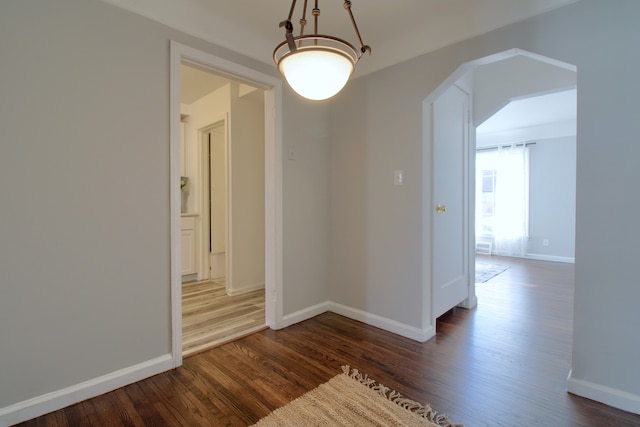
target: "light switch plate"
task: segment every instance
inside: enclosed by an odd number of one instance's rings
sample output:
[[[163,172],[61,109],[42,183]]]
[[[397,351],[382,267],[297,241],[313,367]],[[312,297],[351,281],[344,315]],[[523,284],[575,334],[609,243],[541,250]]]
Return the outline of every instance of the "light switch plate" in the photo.
[[[394,185],[398,186],[403,185],[404,177],[404,175],[403,170],[395,170],[394,173]]]

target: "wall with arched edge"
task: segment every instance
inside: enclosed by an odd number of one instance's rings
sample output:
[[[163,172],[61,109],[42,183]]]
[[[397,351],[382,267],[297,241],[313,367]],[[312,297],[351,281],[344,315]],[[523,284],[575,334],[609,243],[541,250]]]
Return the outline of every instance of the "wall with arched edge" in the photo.
[[[574,65],[579,69],[577,194],[576,277],[573,368],[569,385],[571,391],[630,410],[640,411],[640,376],[632,356],[640,351],[633,326],[640,321],[632,302],[640,299],[633,272],[640,238],[635,219],[640,212],[640,197],[627,186],[640,180],[640,170],[633,165],[640,154],[640,146],[632,143],[640,132],[640,125],[632,113],[640,91],[636,77],[640,68],[640,59],[626,51],[629,41],[640,38],[639,29],[632,17],[640,13],[640,4],[630,0],[619,2],[615,9],[595,0],[584,1],[496,30],[354,80],[332,103],[330,112],[331,136],[330,276],[329,293],[332,300],[380,317],[424,331],[430,327],[429,297],[431,268],[427,229],[432,211],[429,144],[423,144],[423,100],[451,82],[446,80],[463,64],[516,48]],[[405,181],[402,187],[393,186],[393,170],[404,169]],[[605,217],[601,206],[620,206]]]

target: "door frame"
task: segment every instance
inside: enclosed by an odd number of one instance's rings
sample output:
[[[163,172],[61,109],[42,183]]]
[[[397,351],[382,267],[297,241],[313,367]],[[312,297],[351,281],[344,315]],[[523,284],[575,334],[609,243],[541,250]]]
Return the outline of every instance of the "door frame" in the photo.
[[[171,40],[170,45],[170,98],[169,102],[170,152],[170,210],[170,267],[171,311],[171,347],[173,367],[182,366],[182,290],[181,275],[180,212],[181,195],[179,186],[180,174],[180,65],[183,61],[197,65],[228,77],[260,88],[265,91],[265,234],[265,322],[271,329],[280,329],[283,325],[283,215],[282,202],[283,198],[282,179],[282,80],[256,70]]]
[[[578,71],[576,66],[538,54],[515,48],[464,63],[460,66],[450,75],[431,93],[422,101],[422,121],[423,125],[422,144],[422,169],[429,172],[423,174],[422,180],[422,210],[423,214],[422,241],[423,256],[422,263],[422,289],[423,301],[422,325],[423,335],[428,339],[436,335],[436,319],[433,314],[433,254],[436,249],[433,239],[433,213],[435,209],[433,167],[434,158],[433,147],[433,103],[451,86],[476,67],[497,62],[517,56],[524,56],[573,71]],[[475,259],[474,241],[475,237],[475,191],[470,191],[464,207],[466,216],[468,220],[469,240],[469,261],[468,265],[469,289],[468,298],[460,305],[465,308],[471,308],[477,305],[477,298],[475,294],[475,263],[470,261]],[[469,172],[469,189],[475,188],[475,132],[470,132]]]
[[[226,183],[225,212],[225,282],[227,285],[232,282],[230,277],[231,251],[229,247],[230,238],[229,216],[230,208],[229,154],[229,132],[228,128],[229,120],[228,112],[223,119],[217,120],[198,130],[198,147],[200,158],[200,182],[207,182],[207,185],[202,185],[199,193],[200,202],[200,206],[202,206],[201,219],[202,230],[200,234],[202,238],[200,246],[201,251],[202,279],[212,280],[211,271],[211,257],[208,242],[211,232],[211,208],[209,203],[210,183],[210,146],[205,147],[205,135],[210,134],[213,129],[219,126],[224,126],[225,138],[225,156],[224,160],[225,166]]]

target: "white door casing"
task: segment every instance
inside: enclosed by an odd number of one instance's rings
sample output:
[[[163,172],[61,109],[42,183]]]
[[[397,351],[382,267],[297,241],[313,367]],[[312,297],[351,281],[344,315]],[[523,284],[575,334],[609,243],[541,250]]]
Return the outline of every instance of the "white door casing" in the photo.
[[[224,277],[227,271],[225,267],[226,259],[231,255],[227,249],[227,238],[228,234],[227,221],[228,202],[227,193],[228,182],[227,163],[227,145],[228,147],[226,120],[214,125],[209,132],[209,167],[208,171],[209,183],[209,219],[208,244],[207,242],[210,270],[210,279]],[[227,279],[228,284],[231,281]]]
[[[433,270],[433,305],[432,316],[436,318],[465,300],[469,294],[469,262],[468,249],[470,245],[469,236],[468,202],[469,198],[469,95],[457,86],[452,84],[433,104],[433,193]]]
[[[254,86],[264,89],[265,163],[265,308],[267,325],[275,330],[283,326],[283,223],[282,200],[282,81],[264,73],[190,47],[171,40],[170,47],[170,194],[171,324],[171,341],[172,363],[174,367],[182,365],[182,324],[181,253],[180,206],[181,202],[180,183],[180,64],[184,61],[204,67],[233,78],[249,82]]]

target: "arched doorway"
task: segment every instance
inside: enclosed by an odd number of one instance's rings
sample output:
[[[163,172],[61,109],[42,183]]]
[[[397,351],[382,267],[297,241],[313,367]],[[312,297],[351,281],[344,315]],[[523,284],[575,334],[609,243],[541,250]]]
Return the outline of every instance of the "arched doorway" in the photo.
[[[452,86],[458,86],[467,92],[473,100],[466,119],[472,129],[505,105],[512,99],[534,93],[557,90],[575,85],[575,75],[577,71],[576,66],[517,49],[507,51],[463,64],[423,101],[423,160],[425,165],[430,165],[431,173],[423,176],[423,210],[426,216],[423,237],[423,250],[426,255],[425,262],[431,262],[431,268],[423,269],[431,276],[423,278],[424,292],[431,300],[425,305],[430,311],[424,315],[424,329],[435,333],[436,317],[445,310],[438,299],[449,298],[449,294],[439,294],[439,290],[446,290],[449,284],[463,276],[466,281],[466,289],[462,299],[451,304],[469,308],[476,305],[474,270],[475,239],[473,238],[475,226],[475,192],[468,190],[475,187],[475,132],[470,132],[464,150],[459,152],[456,159],[438,159],[436,122],[438,101]],[[444,204],[438,201],[438,186],[443,185],[436,165],[448,164],[461,165],[465,177],[459,181],[458,189],[447,188],[447,192],[456,191],[454,197],[461,201],[461,212],[456,213],[461,227],[466,228],[469,233],[453,242],[437,238],[439,215],[447,215],[451,213]],[[523,61],[531,66],[538,66],[546,72],[530,72],[521,75],[512,74],[510,79],[496,76],[498,80],[511,82],[498,89],[477,85],[473,77],[474,70],[484,66],[498,67],[502,64],[507,64],[505,73],[513,72],[510,68]],[[435,254],[444,251],[437,245],[446,244],[455,244],[457,249],[447,248],[448,252],[457,251],[460,255],[459,262],[447,267],[449,271],[442,272]],[[459,128],[464,128],[464,122]]]

